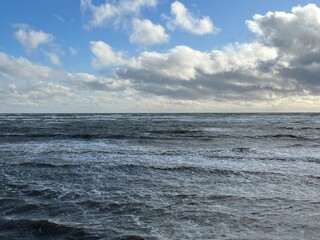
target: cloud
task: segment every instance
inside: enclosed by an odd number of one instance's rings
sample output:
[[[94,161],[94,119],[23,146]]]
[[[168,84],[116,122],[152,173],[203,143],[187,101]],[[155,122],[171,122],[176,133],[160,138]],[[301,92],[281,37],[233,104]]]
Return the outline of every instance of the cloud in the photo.
[[[27,51],[29,53],[39,48],[39,46],[45,46],[41,48],[41,51],[48,60],[54,65],[61,65],[60,58],[60,56],[64,55],[64,52],[60,50],[59,46],[52,43],[54,39],[53,35],[42,31],[37,31],[33,29],[29,26],[25,24],[16,24],[17,31],[14,33],[15,37],[19,42]]]
[[[149,20],[146,19],[142,20],[135,18],[132,22],[132,32],[129,39],[131,43],[135,43],[145,45],[149,45],[160,44],[165,43],[169,41],[169,35],[165,33],[165,29],[160,25],[156,24],[154,24]]]
[[[297,97],[299,99],[305,96],[316,96],[320,95],[319,77],[320,73],[320,48],[318,43],[320,39],[320,34],[318,30],[320,26],[320,10],[315,4],[294,7],[290,13],[280,12],[269,12],[264,15],[255,15],[253,20],[247,21],[247,25],[256,37],[252,43],[236,43],[225,46],[219,50],[204,52],[185,46],[177,46],[166,52],[150,52],[146,51],[134,58],[130,59],[130,64],[125,64],[122,68],[118,68],[116,72],[117,78],[127,80],[132,83],[131,87],[138,91],[174,99],[194,100],[198,99],[214,99],[218,101],[275,101],[281,98]]]
[[[269,73],[264,73],[259,70],[262,63],[273,61],[277,58],[277,51],[273,48],[261,45],[260,43],[255,42],[250,44],[236,44],[227,46],[221,50],[216,50],[209,52],[202,52],[186,46],[178,46],[165,53],[151,52],[143,52],[136,58],[130,60],[130,64],[118,69],[116,72],[118,79],[130,80],[133,84],[131,86],[137,90],[176,99],[207,99],[213,97],[226,100],[235,99],[263,98],[263,92],[267,93],[272,91],[279,92],[283,87],[273,79],[273,75]]]
[[[61,65],[60,58],[58,54],[57,53],[49,52],[44,52],[44,53],[52,64],[55,65]]]
[[[283,53],[293,57],[297,56],[300,57],[313,52],[319,52],[320,48],[318,41],[320,37],[320,31],[318,30],[320,25],[320,9],[314,4],[309,4],[303,7],[299,6],[293,8],[291,13],[281,12],[269,12],[264,15],[255,15],[252,20],[245,22],[251,31],[257,35],[259,41],[267,45],[275,46]]]
[[[99,74],[79,73],[67,73],[62,71],[54,71],[52,68],[33,63],[26,58],[16,58],[0,52],[0,99],[5,99],[0,107],[1,112],[8,106],[23,106],[22,110],[29,106],[42,106],[44,110],[47,105],[73,111],[116,111],[120,112],[133,111],[199,111],[267,111],[274,110],[311,111],[318,110],[320,99],[320,86],[319,82],[320,70],[320,49],[319,45],[320,35],[317,30],[320,29],[319,8],[313,4],[293,8],[291,12],[270,12],[263,15],[255,15],[247,24],[253,35],[254,41],[246,43],[232,43],[221,48],[208,51],[202,51],[186,46],[177,46],[165,51],[144,51],[133,57],[126,56],[123,52],[115,50],[107,43],[100,41],[90,41],[90,48],[93,54],[92,65],[99,69]],[[108,74],[102,74],[104,68]]]
[[[173,30],[177,28],[193,34],[200,35],[210,34],[219,31],[219,29],[214,26],[210,18],[211,17],[205,16],[200,19],[194,17],[192,13],[190,13],[188,9],[180,2],[176,1],[171,4],[171,12],[172,16],[169,20],[168,25],[167,23],[168,28]]]
[[[0,112],[109,112],[131,112],[133,108],[145,105],[146,100],[141,100],[141,97],[132,89],[127,89],[125,80],[120,82],[114,79],[86,73],[68,73],[61,70],[54,70],[49,67],[33,63],[29,60],[25,58],[16,58],[1,52],[0,53],[0,97],[1,101],[0,108]]]
[[[97,76],[92,74],[84,73],[80,73],[70,74],[69,72],[68,77],[69,81],[78,89],[80,90],[91,91],[122,91],[126,89],[127,88],[126,83],[127,82],[121,81],[119,82],[112,78],[101,76]]]
[[[0,97],[2,100],[0,111],[8,110],[18,108],[20,112],[25,111],[27,107],[37,106],[54,105],[62,101],[66,97],[70,98],[75,95],[72,90],[63,84],[63,74],[57,72],[49,67],[33,63],[27,59],[22,57],[18,58],[13,57],[1,52],[0,53],[0,74],[1,78],[0,85]]]
[[[54,18],[61,23],[65,23],[66,21],[62,16],[58,15],[53,15]]]
[[[69,46],[69,51],[71,56],[77,56],[79,51],[79,49],[78,48],[70,47]]]
[[[252,32],[256,34],[258,39],[262,44],[276,48],[279,56],[276,62],[273,63],[272,67],[282,77],[296,82],[301,85],[301,88],[310,88],[308,91],[314,92],[315,91],[319,92],[318,80],[320,63],[320,48],[319,44],[320,38],[320,34],[319,30],[320,26],[320,9],[314,4],[307,4],[309,5],[293,7],[291,13],[281,12],[269,12],[264,15],[255,15],[253,20],[247,21],[247,25]]]
[[[52,70],[48,67],[32,63],[32,62],[25,58],[19,57],[21,58],[15,58],[4,53],[0,53],[0,74],[2,77],[2,81],[8,80],[6,81],[10,82],[21,81],[26,81],[30,79],[39,80],[39,79],[46,78],[52,74]]]
[[[198,51],[186,46],[177,46],[166,53],[150,52],[144,52],[139,55],[135,60],[136,64],[130,68],[133,70],[140,71],[146,73],[151,76],[153,75],[172,80],[178,79],[181,80],[190,80],[195,79],[198,71],[207,72],[211,70],[210,63],[210,58],[209,54]]]
[[[132,17],[137,17],[140,13],[143,8],[148,8],[157,6],[157,0],[137,0],[133,1],[129,0],[121,0],[116,3],[109,3],[106,1],[105,3],[98,6],[93,5],[92,0],[81,0],[80,7],[83,14],[84,15],[88,13],[89,17],[88,21],[85,25],[86,28],[104,27],[108,25],[120,26],[126,23],[128,19],[131,21]]]
[[[277,52],[275,48],[268,47],[256,42],[249,44],[237,44],[229,45],[221,50],[216,50],[209,52],[202,52],[186,46],[177,46],[163,53],[146,51],[142,52],[139,56],[132,58],[124,58],[122,52],[115,52],[108,43],[100,42],[91,42],[91,49],[95,56],[93,65],[102,67],[112,65],[124,66],[127,71],[140,71],[149,76],[158,76],[164,79],[189,81],[194,80],[201,74],[211,75],[224,72],[247,71],[256,69],[262,62],[273,60],[277,58]]]
[[[95,56],[92,62],[93,67],[98,68],[109,66],[122,65],[126,64],[126,60],[123,57],[123,56],[122,52],[115,52],[110,45],[102,41],[91,41],[90,44],[90,49],[94,55]]]
[[[14,26],[18,29],[17,30],[14,34],[14,35],[17,40],[26,50],[31,51],[38,48],[41,45],[47,44],[53,41],[54,37],[51,34],[40,31],[37,31],[33,29],[29,26],[24,24],[17,24]]]

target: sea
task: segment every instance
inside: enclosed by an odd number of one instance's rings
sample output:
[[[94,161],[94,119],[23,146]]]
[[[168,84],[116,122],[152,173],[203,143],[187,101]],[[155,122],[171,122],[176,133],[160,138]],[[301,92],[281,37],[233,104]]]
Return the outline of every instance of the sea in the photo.
[[[0,239],[116,239],[131,240],[154,239],[164,240],[187,239],[300,239],[320,239],[320,114],[312,113],[272,114],[265,113],[252,114],[0,114]]]

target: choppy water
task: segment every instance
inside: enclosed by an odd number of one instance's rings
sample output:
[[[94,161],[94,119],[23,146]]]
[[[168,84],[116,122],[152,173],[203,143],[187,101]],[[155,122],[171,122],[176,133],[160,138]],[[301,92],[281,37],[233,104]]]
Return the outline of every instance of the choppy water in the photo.
[[[0,239],[320,239],[320,115],[316,114],[108,114],[83,115],[79,114],[63,115],[52,114],[48,115],[0,115]]]

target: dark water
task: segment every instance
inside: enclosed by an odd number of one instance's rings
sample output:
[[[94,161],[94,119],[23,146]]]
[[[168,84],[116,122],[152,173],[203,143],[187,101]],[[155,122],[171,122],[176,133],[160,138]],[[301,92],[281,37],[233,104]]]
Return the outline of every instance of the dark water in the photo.
[[[206,114],[156,115],[140,114],[82,115],[53,115],[0,115],[0,239],[320,239],[320,114]]]

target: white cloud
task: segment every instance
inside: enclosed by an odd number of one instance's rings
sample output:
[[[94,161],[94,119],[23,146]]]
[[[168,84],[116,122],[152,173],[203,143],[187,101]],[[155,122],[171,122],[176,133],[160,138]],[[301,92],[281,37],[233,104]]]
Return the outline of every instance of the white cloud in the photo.
[[[55,105],[59,102],[64,101],[64,97],[71,97],[74,95],[72,90],[63,84],[63,74],[57,72],[46,66],[33,63],[24,57],[16,58],[0,52],[0,74],[1,78],[0,85],[0,97],[2,100],[0,110],[5,109],[10,110],[17,108],[21,111],[25,111],[29,107],[35,106],[36,107],[42,105],[42,108],[51,104]]]
[[[70,81],[77,89],[89,91],[123,91],[128,86],[125,86],[129,83],[125,81],[118,81],[115,79],[107,77],[101,76],[97,76],[93,74],[84,73],[80,73],[72,74],[68,73],[68,78]]]
[[[78,48],[70,47],[69,46],[69,51],[71,56],[77,56],[79,51],[79,49]]]
[[[234,71],[246,71],[253,70],[259,67],[260,64],[271,60],[275,60],[278,56],[277,49],[273,48],[275,47],[266,46],[258,42],[254,42],[250,43],[246,43],[242,44],[237,43],[228,45],[221,50],[213,50],[210,54],[211,61],[212,65],[212,73],[218,73]]]
[[[44,52],[44,53],[52,64],[55,65],[61,65],[60,58],[58,54],[51,52]]]
[[[284,79],[290,79],[300,85],[300,88],[304,91],[308,91],[314,94],[320,93],[320,87],[318,84],[318,80],[320,72],[320,47],[319,43],[320,39],[320,9],[314,4],[309,4],[307,5],[294,7],[291,12],[269,12],[264,15],[255,15],[253,20],[247,22],[249,29],[256,34],[258,39],[262,44],[276,48],[279,56],[277,61],[273,63],[273,67]]]
[[[54,37],[51,34],[40,31],[37,31],[31,28],[30,26],[22,24],[17,24],[16,27],[18,28],[14,35],[18,42],[29,51],[36,49],[41,45],[47,44],[53,41]]]
[[[285,92],[295,91],[297,87],[295,83],[289,82],[289,84],[274,76],[273,73],[265,73],[260,69],[263,64],[276,60],[278,55],[276,49],[254,42],[250,44],[238,44],[230,45],[221,50],[216,50],[209,52],[202,52],[186,46],[178,46],[164,53],[154,52],[143,52],[136,58],[132,59],[124,66],[116,71],[116,78],[129,81],[133,84],[129,85],[138,91],[160,96],[165,96],[171,99],[187,99],[191,100],[210,99],[214,98],[220,101],[229,101],[233,99],[243,100],[264,99],[269,98],[270,93],[277,92],[281,94]]]
[[[60,84],[51,82],[39,82],[36,86],[31,92],[30,90],[30,96],[31,94],[33,99],[34,98],[38,100],[40,99],[46,101],[50,99],[55,98],[56,100],[60,100],[60,97],[71,97],[76,95],[73,92],[70,88]]]
[[[134,19],[132,22],[132,32],[129,39],[131,43],[135,43],[145,45],[149,45],[160,44],[165,43],[169,41],[169,35],[165,33],[165,30],[161,25],[157,24],[153,24],[150,20],[146,19],[142,20],[138,19]]]
[[[35,50],[40,47],[38,46],[45,45],[49,45],[42,48],[41,49],[42,52],[47,59],[54,65],[61,65],[60,58],[61,55],[64,55],[63,51],[60,50],[59,46],[52,44],[48,44],[51,43],[54,39],[54,38],[52,34],[46,33],[41,31],[37,31],[33,29],[29,26],[25,24],[16,24],[15,26],[18,30],[14,33],[15,37],[26,50],[30,53],[31,51]]]
[[[282,12],[269,12],[264,15],[255,15],[252,20],[246,22],[249,29],[258,36],[259,41],[267,45],[275,46],[284,54],[288,57],[292,56],[292,57],[296,56],[300,57],[312,53],[320,53],[320,44],[319,46],[320,33],[319,29],[320,25],[320,9],[314,4],[309,4],[307,5],[294,7],[290,13]]]
[[[198,51],[186,46],[177,46],[166,53],[150,52],[144,52],[139,56],[135,60],[135,65],[131,67],[139,71],[146,71],[150,73],[150,76],[160,76],[164,78],[168,78],[172,80],[176,79],[185,80],[190,80],[196,78],[197,71],[201,71],[206,72],[210,71],[210,57],[208,53]]]
[[[92,65],[97,68],[113,65],[124,65],[127,61],[123,58],[123,54],[120,52],[115,52],[110,45],[102,41],[91,41],[90,44],[90,49],[95,56],[95,57],[92,61]]]
[[[19,57],[21,58],[15,58],[4,53],[0,53],[0,73],[3,77],[2,80],[7,79],[8,81],[17,80],[21,81],[24,80],[33,79],[35,80],[49,77],[52,73],[52,72],[51,68],[44,66],[32,63],[32,62],[25,58]]]
[[[123,58],[122,52],[114,52],[111,46],[103,42],[91,42],[91,49],[95,56],[93,63],[94,66],[99,67],[114,65],[122,66],[128,68],[132,71],[138,72],[140,71],[149,76],[153,76],[171,80],[195,80],[199,75],[204,74],[211,75],[220,73],[240,70],[245,71],[253,70],[257,68],[261,62],[273,60],[277,57],[277,52],[275,48],[268,47],[256,42],[249,44],[235,44],[227,46],[221,50],[216,50],[209,52],[202,52],[191,48],[187,46],[177,46],[164,53],[146,51],[141,53],[138,57],[132,58]]]
[[[176,1],[171,4],[171,14],[173,15],[170,19],[168,23],[168,28],[174,30],[172,29],[178,28],[190,33],[198,35],[203,35],[213,33],[219,31],[219,29],[214,26],[209,16],[205,16],[200,19],[194,17],[192,13],[190,13],[188,9],[180,2]]]
[[[54,18],[58,21],[62,23],[65,23],[66,21],[62,16],[58,15],[53,15]]]
[[[318,81],[320,73],[320,48],[319,44],[320,38],[320,10],[314,3],[303,6],[294,7],[291,12],[269,12],[264,15],[255,15],[252,21],[247,21],[248,28],[257,36],[256,41],[241,44],[237,43],[226,46],[219,50],[214,50],[210,52],[201,52],[186,46],[178,46],[164,53],[154,52],[143,52],[137,57],[122,69],[117,69],[118,78],[129,80],[133,83],[132,87],[140,91],[173,98],[192,99],[201,99],[211,97],[225,101],[232,99],[247,101],[256,100],[260,101],[267,100],[273,101],[277,99],[292,96],[299,98],[303,96],[319,96],[320,88]]]
[[[85,26],[87,28],[99,27],[103,27],[109,24],[113,24],[115,26],[121,25],[126,22],[129,17],[129,21],[133,17],[138,16],[143,8],[154,7],[157,5],[157,0],[121,0],[116,3],[108,3],[107,1],[103,4],[96,6],[92,4],[92,0],[81,0],[81,4],[80,7],[83,14],[88,13],[90,16],[88,22]]]

